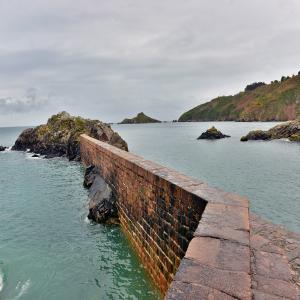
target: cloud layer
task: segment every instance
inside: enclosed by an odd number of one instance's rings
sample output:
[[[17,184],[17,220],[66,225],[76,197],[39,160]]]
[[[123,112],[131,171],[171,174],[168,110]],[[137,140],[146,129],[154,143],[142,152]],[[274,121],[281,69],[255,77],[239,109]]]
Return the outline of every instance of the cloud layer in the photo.
[[[41,1],[29,0],[21,2],[17,0],[5,1],[0,0],[0,126],[19,124],[37,124],[59,110],[67,110],[73,113],[109,121],[118,121],[142,110],[158,119],[171,120],[177,118],[183,111],[219,95],[235,93],[254,81],[267,81],[300,71],[300,2],[296,0],[211,0],[163,1],[103,0],[75,1],[63,0]],[[40,91],[32,98],[23,95],[31,86]]]

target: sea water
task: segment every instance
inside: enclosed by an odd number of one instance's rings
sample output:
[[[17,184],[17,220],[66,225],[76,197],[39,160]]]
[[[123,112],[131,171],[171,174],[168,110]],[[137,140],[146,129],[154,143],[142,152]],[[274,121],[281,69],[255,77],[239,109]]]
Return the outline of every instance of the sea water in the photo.
[[[117,125],[113,126],[128,143],[129,150],[164,165],[175,169],[188,175],[196,177],[212,186],[217,187],[229,192],[234,192],[248,197],[250,201],[251,211],[263,216],[294,231],[300,232],[300,143],[291,142],[287,140],[257,141],[240,142],[240,138],[251,130],[259,129],[266,130],[279,123],[225,122],[193,122],[191,123],[171,123],[128,125]],[[232,137],[220,140],[197,140],[197,136],[212,126],[213,126]]]
[[[162,297],[152,283],[122,231],[118,226],[108,226],[92,224],[87,219],[87,191],[82,187],[83,169],[80,164],[62,159],[33,159],[29,153],[6,151],[0,155],[0,299],[148,299],[158,299]],[[240,137],[254,129],[267,129],[277,124],[270,123],[200,122],[202,123],[169,123],[113,126],[128,143],[130,151],[199,179],[230,192],[235,192],[248,197],[252,211],[285,226],[291,230],[300,232],[300,144],[285,140],[240,142]],[[232,138],[214,141],[197,140],[198,135],[213,125]],[[11,146],[23,128],[0,128],[0,145]]]
[[[82,187],[83,177],[83,169],[80,163],[70,162],[65,159],[43,159],[31,158],[32,154],[12,151],[0,152],[0,300],[14,300],[18,299],[31,300],[69,300],[142,299],[160,299],[161,295],[152,283],[131,246],[119,226],[108,226],[90,223],[87,219],[88,206],[87,199],[87,191]],[[0,128],[0,145],[11,145],[23,128]]]

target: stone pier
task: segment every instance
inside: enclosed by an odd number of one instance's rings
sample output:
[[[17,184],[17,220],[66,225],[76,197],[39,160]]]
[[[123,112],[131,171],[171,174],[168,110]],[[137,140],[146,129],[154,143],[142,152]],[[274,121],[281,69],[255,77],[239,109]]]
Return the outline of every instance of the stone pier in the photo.
[[[80,142],[81,157],[84,164],[97,166],[106,182],[110,184],[117,198],[118,211],[121,225],[151,277],[165,295],[165,299],[263,299],[290,299],[297,300],[297,291],[289,276],[290,269],[283,253],[280,258],[271,252],[261,249],[258,238],[250,233],[249,203],[245,197],[225,192],[209,186],[203,182],[152,162],[82,134]],[[277,257],[280,264],[275,265]]]

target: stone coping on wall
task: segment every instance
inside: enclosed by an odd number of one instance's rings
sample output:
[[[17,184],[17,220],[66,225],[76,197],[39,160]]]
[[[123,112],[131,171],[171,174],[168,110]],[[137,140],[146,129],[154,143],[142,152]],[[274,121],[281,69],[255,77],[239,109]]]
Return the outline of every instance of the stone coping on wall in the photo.
[[[134,154],[126,152],[108,144],[92,138],[86,135],[82,135],[81,140],[97,145],[112,159],[121,158],[117,163],[124,164],[131,169],[136,167],[141,176],[146,176],[150,180],[156,176],[186,191],[207,202],[206,206],[194,235],[190,242],[184,257],[181,261],[178,269],[165,297],[166,300],[193,299],[252,299],[250,267],[249,224],[249,203],[247,198],[211,187],[201,181],[155,163]]]

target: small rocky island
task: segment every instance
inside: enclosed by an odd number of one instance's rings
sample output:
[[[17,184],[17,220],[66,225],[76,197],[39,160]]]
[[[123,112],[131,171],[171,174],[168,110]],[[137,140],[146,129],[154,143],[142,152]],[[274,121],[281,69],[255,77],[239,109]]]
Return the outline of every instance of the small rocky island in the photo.
[[[277,125],[266,131],[260,130],[251,131],[245,136],[241,137],[241,141],[246,142],[244,141],[253,140],[265,140],[284,139],[282,138],[288,139],[291,141],[300,142],[300,119],[295,120],[287,122]]]
[[[214,140],[219,139],[231,137],[228,135],[223,134],[223,133],[213,126],[209,129],[201,134],[197,139],[203,139]]]
[[[129,119],[131,118],[126,118],[121,122],[118,124],[135,124],[152,123],[161,123],[161,121],[154,119],[146,115],[142,112],[139,112],[136,117]]]
[[[2,146],[0,144],[0,152],[5,151],[7,148],[8,147]]]
[[[12,149],[20,151],[28,151],[38,154],[43,155],[47,158],[58,157],[66,157],[70,160],[80,160],[80,152],[79,139],[80,135],[84,133],[99,140],[106,142],[119,148],[128,151],[127,143],[120,137],[118,133],[113,131],[110,126],[98,120],[85,119],[78,116],[72,116],[66,112],[61,112],[49,118],[47,124],[41,125],[34,128],[25,129],[20,135],[16,141]]]

